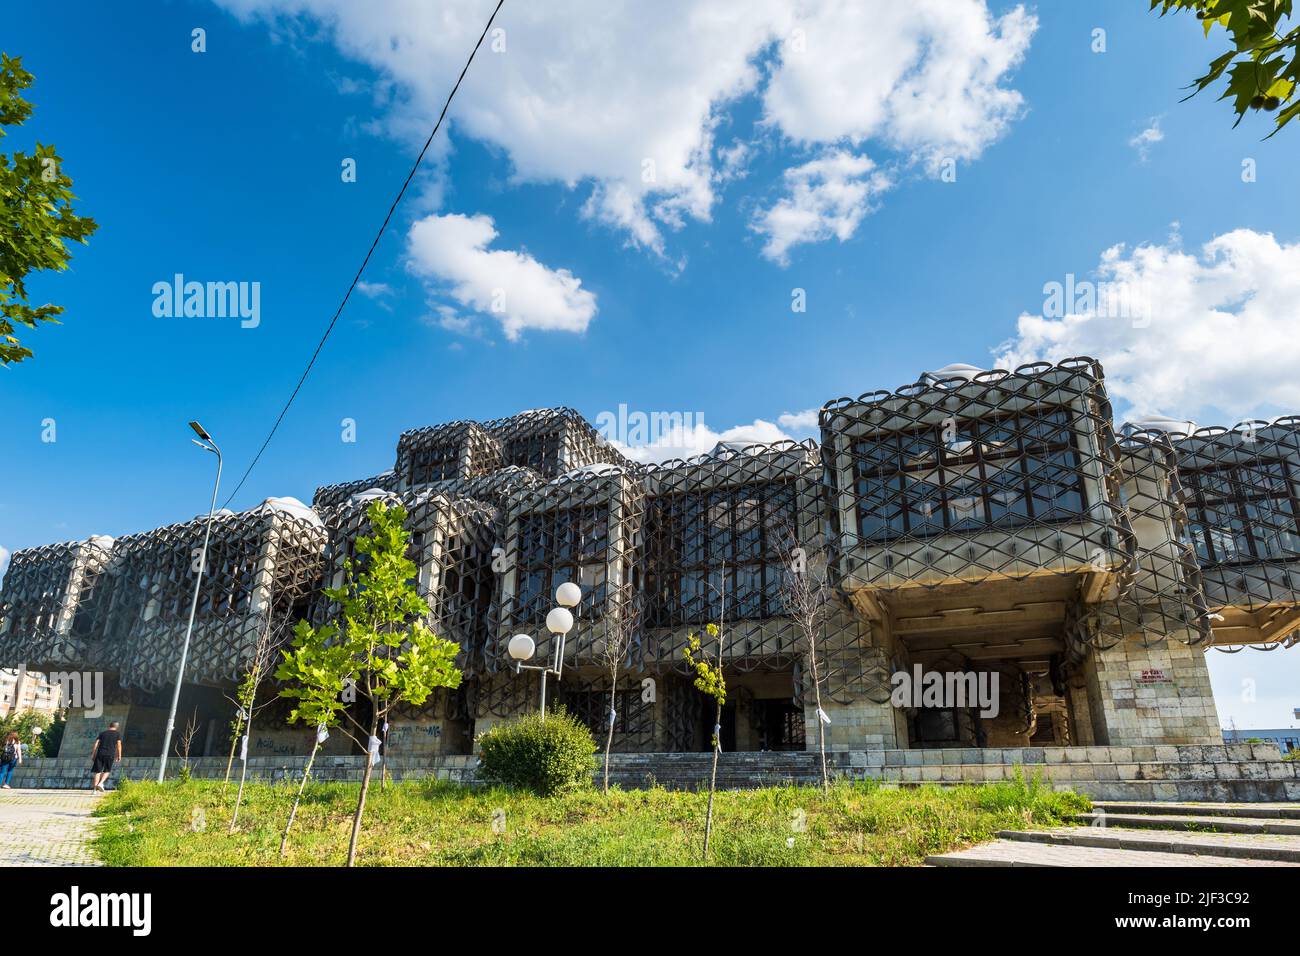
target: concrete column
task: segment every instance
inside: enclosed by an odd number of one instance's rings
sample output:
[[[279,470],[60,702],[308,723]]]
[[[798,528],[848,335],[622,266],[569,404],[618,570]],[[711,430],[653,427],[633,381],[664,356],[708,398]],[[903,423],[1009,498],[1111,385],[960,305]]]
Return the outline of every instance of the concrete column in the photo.
[[[1162,744],[1221,745],[1223,740],[1203,651],[1172,638],[1148,649],[1135,639],[1128,639],[1106,651],[1090,651],[1084,665],[1095,742],[1100,745],[1125,746]]]

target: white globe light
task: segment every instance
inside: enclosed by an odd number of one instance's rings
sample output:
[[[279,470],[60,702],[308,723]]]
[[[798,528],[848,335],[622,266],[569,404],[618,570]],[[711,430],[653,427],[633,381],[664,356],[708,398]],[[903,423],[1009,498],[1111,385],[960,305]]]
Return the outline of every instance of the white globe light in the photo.
[[[34,736],[39,736],[43,733],[43,729],[39,726],[34,726],[31,730]]]
[[[556,592],[556,600],[559,605],[570,608],[577,606],[581,599],[581,590],[579,586],[571,582],[567,582],[560,585]]]
[[[549,612],[546,619],[546,627],[554,634],[566,634],[572,629],[574,622],[572,614],[569,610],[563,607],[556,607]]]
[[[528,660],[533,656],[535,649],[535,642],[528,634],[517,634],[511,638],[508,644],[508,652],[511,658],[520,661]]]

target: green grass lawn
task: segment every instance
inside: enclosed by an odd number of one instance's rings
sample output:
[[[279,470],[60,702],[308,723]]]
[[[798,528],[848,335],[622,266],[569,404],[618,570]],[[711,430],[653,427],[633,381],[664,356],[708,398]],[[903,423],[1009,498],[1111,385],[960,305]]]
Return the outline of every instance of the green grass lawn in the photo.
[[[425,781],[371,787],[358,854],[359,865],[488,866],[512,865],[648,866],[699,865],[707,794],[664,790],[581,792],[551,798]],[[785,787],[717,794],[710,864],[737,866],[806,865],[918,865],[930,854],[989,840],[997,829],[1060,825],[1073,813],[1090,808],[1086,799],[1033,780],[954,788],[885,789],[873,783],[837,783],[826,795],[818,787]],[[103,819],[93,847],[107,865],[254,866],[258,865],[343,865],[358,788],[356,784],[308,783],[284,860],[278,854],[280,836],[296,784],[248,784],[236,833],[228,832],[236,786],[224,792],[220,782],[125,783],[101,802],[95,814]]]

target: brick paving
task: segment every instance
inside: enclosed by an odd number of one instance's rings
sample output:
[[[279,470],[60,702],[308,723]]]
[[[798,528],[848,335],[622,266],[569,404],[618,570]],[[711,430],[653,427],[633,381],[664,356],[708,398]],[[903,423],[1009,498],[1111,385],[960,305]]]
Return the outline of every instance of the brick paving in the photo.
[[[89,790],[0,790],[0,867],[43,866],[101,866],[88,846],[97,822],[90,816],[99,797]]]

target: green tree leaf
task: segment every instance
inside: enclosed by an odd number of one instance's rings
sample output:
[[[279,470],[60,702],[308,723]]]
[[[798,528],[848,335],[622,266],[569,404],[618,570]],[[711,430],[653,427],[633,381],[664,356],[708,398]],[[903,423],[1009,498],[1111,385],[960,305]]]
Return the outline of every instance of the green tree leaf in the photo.
[[[70,257],[66,242],[85,242],[98,226],[92,219],[76,215],[73,206],[72,180],[64,171],[63,160],[51,145],[37,143],[34,153],[0,154],[0,366],[20,362],[33,355],[15,333],[18,326],[34,329],[41,323],[59,324],[57,318],[64,308],[51,304],[31,305],[25,283],[32,272],[66,270]],[[0,140],[9,134],[6,128],[21,125],[32,114],[32,105],[21,95],[35,79],[21,64],[21,59],[0,52]]]

